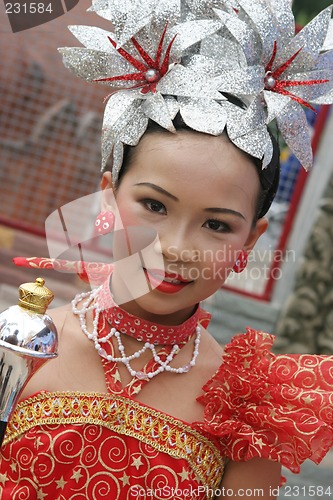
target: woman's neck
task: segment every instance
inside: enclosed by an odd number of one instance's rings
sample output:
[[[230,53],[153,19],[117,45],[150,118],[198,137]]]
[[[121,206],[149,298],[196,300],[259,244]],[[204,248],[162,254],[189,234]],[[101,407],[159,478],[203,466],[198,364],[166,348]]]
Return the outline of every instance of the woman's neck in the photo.
[[[135,338],[141,342],[145,342],[156,345],[174,345],[186,343],[196,331],[197,328],[200,324],[206,328],[210,319],[210,314],[201,309],[200,305],[191,308],[185,316],[185,310],[180,317],[176,314],[168,315],[142,314],[140,308],[136,307],[129,308],[129,303],[125,304],[126,308],[117,304],[111,292],[109,281],[106,281],[100,290],[96,290],[94,298],[95,306],[97,313],[102,315],[105,320],[111,325],[110,336],[114,335],[116,332],[128,335]],[[172,323],[167,323],[170,319],[174,322]]]

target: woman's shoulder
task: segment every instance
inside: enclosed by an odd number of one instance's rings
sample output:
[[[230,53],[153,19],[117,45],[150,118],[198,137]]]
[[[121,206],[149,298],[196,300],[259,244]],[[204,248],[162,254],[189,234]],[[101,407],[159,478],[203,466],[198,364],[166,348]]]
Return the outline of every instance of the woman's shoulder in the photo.
[[[68,326],[68,319],[70,318],[71,308],[71,303],[66,304],[55,308],[48,309],[46,314],[51,318],[56,328],[58,334],[58,338],[65,332]]]
[[[206,330],[204,330],[201,337],[199,362],[198,365],[200,369],[202,378],[201,380],[207,381],[209,379],[214,375],[221,365],[223,360],[224,350],[224,346],[220,343]]]
[[[188,396],[192,398],[193,403],[197,406],[202,420],[203,414],[203,409],[201,404],[198,404],[198,398],[204,394],[203,392],[204,384],[206,385],[217,373],[223,361],[223,356],[224,352],[223,347],[207,330],[202,330],[200,343],[199,354],[196,361],[195,367],[186,374],[186,385],[188,388]],[[182,357],[182,363],[186,362],[191,354],[191,345],[187,345],[186,353],[184,348],[183,350]],[[182,385],[185,386],[185,377]],[[178,383],[178,387],[177,391],[181,390]]]
[[[81,330],[79,320],[72,312],[71,303],[60,307],[50,309],[46,312],[52,320],[56,328],[58,336],[58,356],[54,359],[48,361],[34,374],[25,387],[20,397],[20,401],[32,395],[41,391],[53,392],[74,391],[81,391],[85,393],[92,392],[106,392],[103,369],[100,364],[100,359],[95,349],[92,349],[91,343]]]
[[[73,313],[72,303],[68,303],[59,307],[48,309],[47,314],[52,320],[56,328],[58,337],[59,351],[63,357],[64,345],[70,346],[74,341],[79,351],[81,345],[85,347],[85,348],[90,344],[87,339],[82,330],[79,317]],[[87,317],[87,329],[92,330],[92,315],[88,314]]]
[[[198,424],[200,428],[219,438],[223,445],[226,455],[232,460],[237,461],[255,458],[266,458],[280,462],[294,472],[298,472],[300,464],[308,458],[318,463],[333,444],[333,356],[326,356],[286,354],[276,355],[271,351],[275,337],[267,333],[247,328],[247,333],[235,335],[224,349],[223,360],[215,374],[208,381],[203,388],[204,394],[198,400],[204,407],[204,424]]]

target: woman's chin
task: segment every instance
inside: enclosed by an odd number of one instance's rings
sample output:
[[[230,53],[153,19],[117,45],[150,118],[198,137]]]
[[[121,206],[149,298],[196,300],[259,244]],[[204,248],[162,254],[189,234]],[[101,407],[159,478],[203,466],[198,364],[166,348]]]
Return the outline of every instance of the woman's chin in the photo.
[[[184,304],[183,306],[179,304],[179,300],[170,300],[172,301],[165,300],[163,293],[155,290],[146,295],[121,305],[121,307],[131,314],[147,320],[153,322],[166,325],[170,324],[171,325],[180,324],[191,316],[197,304]],[[158,293],[159,297],[155,297]]]

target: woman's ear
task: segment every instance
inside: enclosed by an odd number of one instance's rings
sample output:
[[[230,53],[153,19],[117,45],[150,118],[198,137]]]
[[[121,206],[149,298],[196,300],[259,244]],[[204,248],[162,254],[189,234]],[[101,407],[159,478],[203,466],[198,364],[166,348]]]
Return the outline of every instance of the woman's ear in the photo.
[[[108,171],[103,174],[100,184],[102,190],[104,190],[110,188],[113,190],[112,175],[110,171]]]
[[[248,252],[250,252],[253,248],[259,238],[262,234],[264,234],[268,227],[269,223],[267,218],[264,217],[259,219],[258,220],[255,225],[251,230],[247,240],[245,244],[244,245],[244,249]]]
[[[112,180],[112,175],[110,171],[104,173],[101,180],[100,185],[102,192],[101,209],[102,213],[104,211],[110,210],[113,205],[114,205],[113,200],[114,202],[114,190]]]

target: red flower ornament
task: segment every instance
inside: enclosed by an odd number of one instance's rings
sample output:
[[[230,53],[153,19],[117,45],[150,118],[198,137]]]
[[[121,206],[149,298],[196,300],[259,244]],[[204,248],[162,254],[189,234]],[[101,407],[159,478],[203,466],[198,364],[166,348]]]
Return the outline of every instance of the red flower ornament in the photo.
[[[135,37],[131,38],[132,43],[139,53],[144,62],[137,59],[122,48],[117,48],[116,42],[110,37],[107,38],[120,55],[136,69],[140,71],[137,73],[130,73],[122,75],[96,79],[94,81],[106,82],[119,81],[139,81],[138,84],[128,88],[130,89],[141,88],[141,93],[146,95],[149,91],[156,93],[156,86],[160,79],[168,72],[170,60],[170,52],[177,35],[174,36],[167,47],[163,61],[161,61],[162,52],[167,28],[167,24],[166,24],[159,42],[155,59],[152,59],[151,57],[138,42]]]
[[[275,40],[272,57],[266,67],[266,71],[264,83],[265,84],[264,89],[269,91],[276,92],[289,97],[293,100],[307,107],[315,112],[315,108],[302,98],[292,93],[287,90],[288,87],[309,86],[321,84],[330,82],[328,79],[304,80],[297,80],[279,79],[289,67],[301,51],[302,47],[284,63],[274,70],[272,69],[277,53],[277,43]]]

